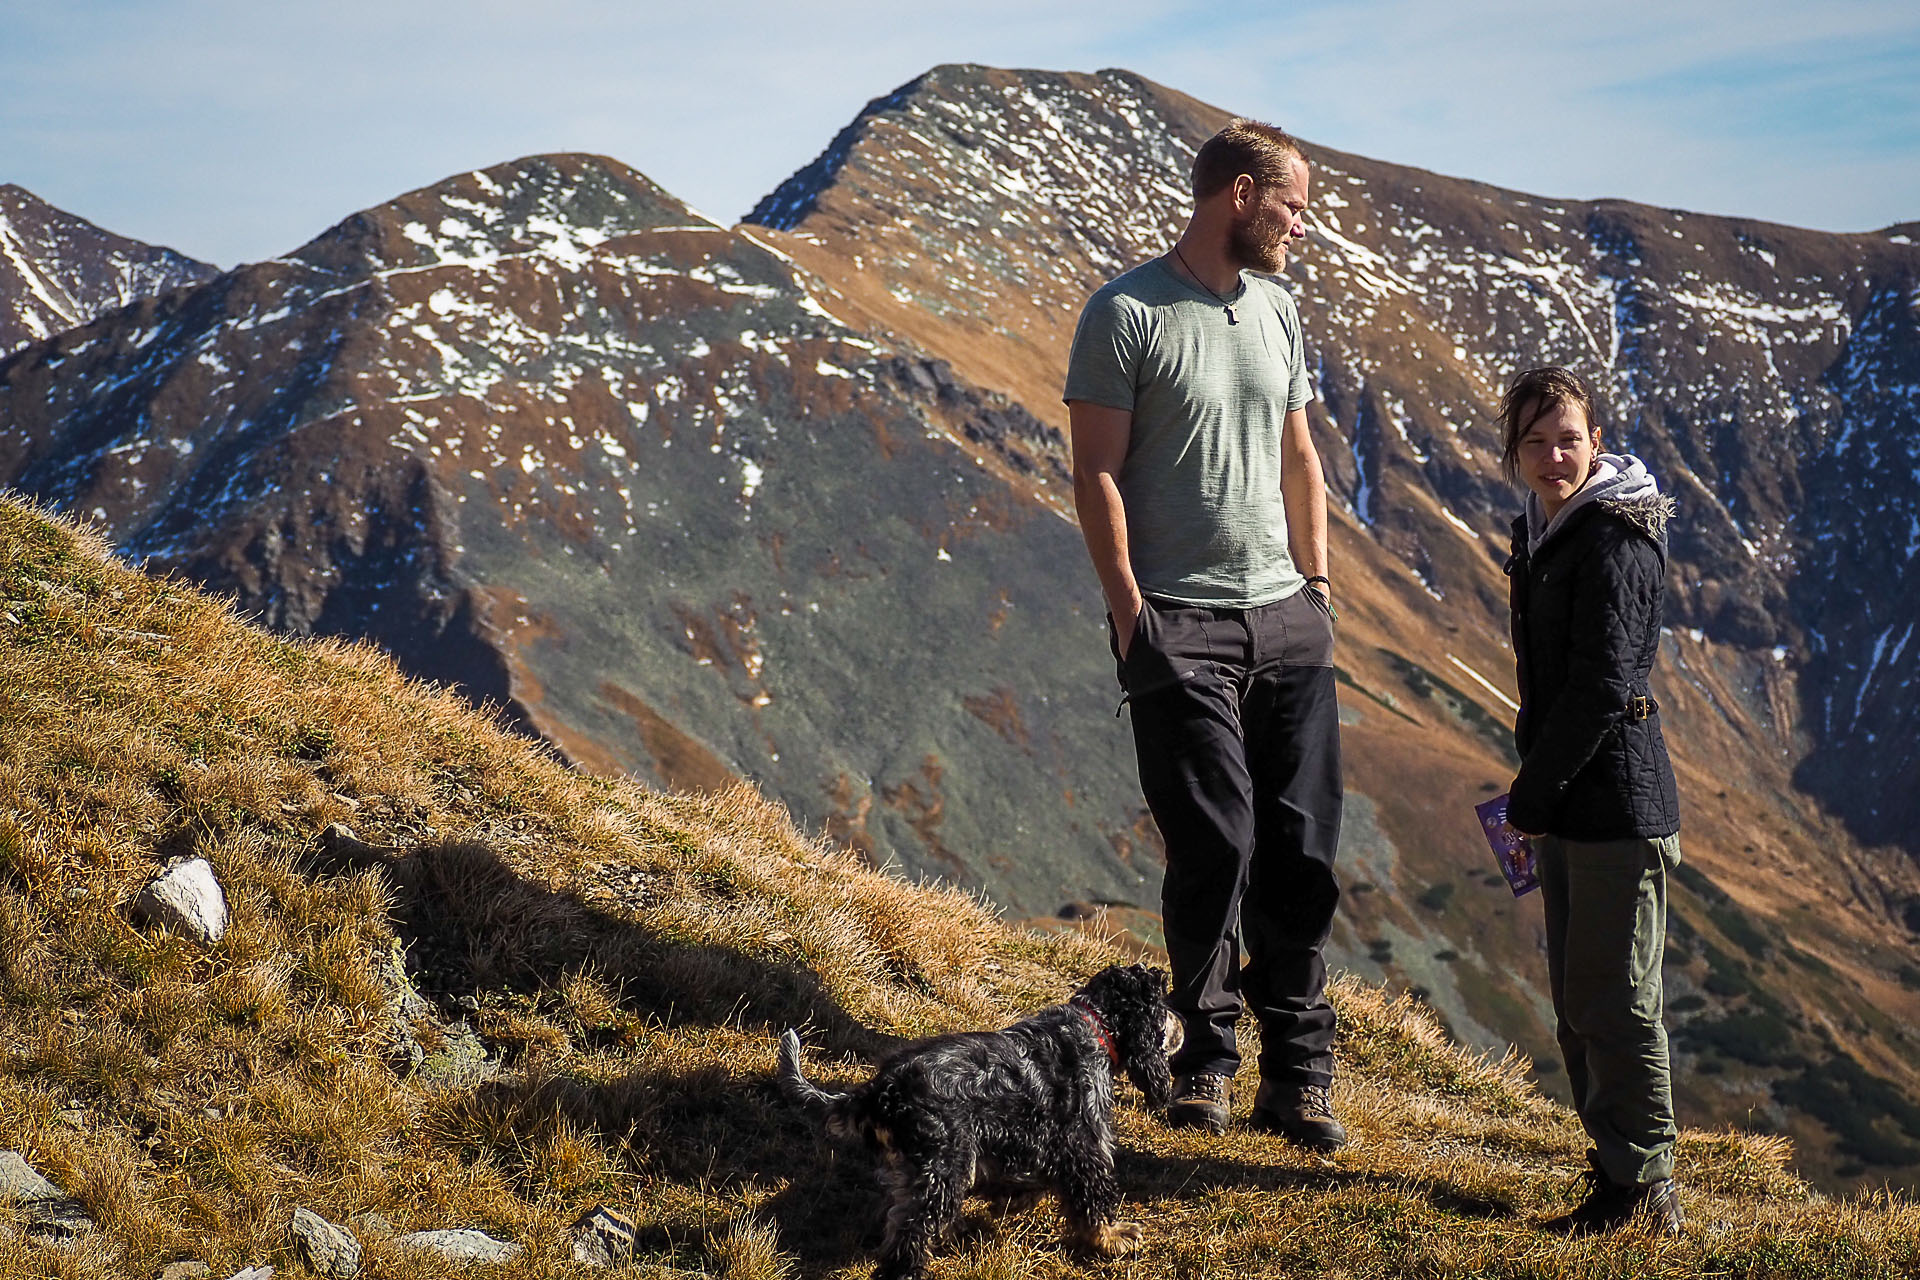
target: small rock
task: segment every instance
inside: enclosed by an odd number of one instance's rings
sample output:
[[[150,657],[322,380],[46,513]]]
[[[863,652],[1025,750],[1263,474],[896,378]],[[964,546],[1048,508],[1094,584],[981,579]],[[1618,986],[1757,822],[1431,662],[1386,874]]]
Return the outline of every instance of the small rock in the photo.
[[[320,1275],[345,1280],[357,1274],[361,1259],[361,1246],[353,1234],[303,1207],[297,1207],[293,1212],[289,1228],[296,1252],[311,1270]]]
[[[229,1280],[272,1280],[275,1274],[275,1268],[269,1264],[244,1268],[232,1276]]]
[[[65,1243],[94,1230],[96,1225],[77,1201],[65,1198],[32,1200],[21,1205],[19,1211],[27,1236],[44,1241]]]
[[[377,1211],[366,1211],[349,1216],[346,1224],[360,1236],[371,1239],[385,1239],[395,1234],[395,1228],[387,1217]]]
[[[15,1207],[26,1236],[43,1241],[66,1242],[93,1230],[95,1225],[78,1202],[66,1197],[64,1191],[40,1174],[16,1151],[0,1151],[0,1200]]]
[[[89,892],[86,888],[79,886],[71,886],[65,892],[65,897],[70,902],[84,902],[89,896]]]
[[[18,1151],[0,1151],[0,1199],[10,1204],[21,1204],[25,1202],[63,1198],[65,1193],[33,1169]]]
[[[211,865],[203,858],[191,858],[173,864],[148,884],[132,905],[136,917],[167,928],[203,946],[216,942],[224,935],[228,922],[227,904]]]
[[[319,838],[319,848],[328,861],[342,869],[360,869],[388,864],[404,852],[399,847],[374,845],[363,840],[344,822],[334,822],[324,829]]]
[[[210,1265],[201,1261],[181,1261],[170,1264],[162,1270],[158,1280],[204,1280],[212,1274]]]
[[[433,1253],[452,1261],[505,1262],[520,1254],[523,1248],[520,1244],[497,1240],[481,1231],[470,1229],[444,1229],[409,1233],[395,1237],[391,1243],[396,1247]]]
[[[575,1223],[573,1231],[573,1258],[577,1262],[596,1267],[622,1266],[632,1261],[636,1234],[633,1221],[625,1215],[603,1204],[591,1209]]]

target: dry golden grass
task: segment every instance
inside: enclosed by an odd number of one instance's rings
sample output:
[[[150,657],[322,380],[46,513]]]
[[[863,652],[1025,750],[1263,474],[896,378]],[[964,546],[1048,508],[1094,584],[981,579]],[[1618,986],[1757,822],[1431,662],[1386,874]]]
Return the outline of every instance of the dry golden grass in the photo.
[[[92,538],[21,505],[0,501],[0,1135],[79,1199],[102,1228],[71,1250],[0,1239],[0,1275],[151,1277],[176,1258],[209,1260],[217,1276],[269,1261],[296,1275],[285,1224],[298,1203],[339,1222],[371,1210],[402,1230],[475,1226],[528,1246],[505,1276],[570,1276],[569,1224],[597,1202],[629,1211],[641,1228],[639,1274],[694,1273],[748,1280],[865,1274],[879,1224],[863,1156],[830,1148],[769,1086],[773,1031],[800,1024],[821,1079],[854,1080],[892,1043],[938,1030],[997,1025],[1064,992],[1117,953],[1087,936],[1022,933],[964,894],[903,884],[812,838],[749,789],[680,797],[581,776],[360,646],[275,640],[190,589],[124,569]],[[1892,1197],[1825,1201],[1788,1172],[1785,1145],[1752,1135],[1686,1133],[1681,1162],[1693,1227],[1674,1243],[1631,1236],[1568,1246],[1535,1226],[1564,1207],[1583,1141],[1571,1117],[1527,1088],[1516,1063],[1479,1060],[1451,1045],[1419,1007],[1343,978],[1340,1102],[1357,1142],[1329,1160],[1239,1130],[1219,1141],[1169,1131],[1125,1107],[1121,1176],[1147,1244],[1134,1258],[1097,1264],[1065,1251],[1051,1204],[994,1219],[977,1206],[935,1264],[934,1277],[1121,1276],[1908,1276],[1920,1274],[1920,1210]],[[126,904],[166,856],[206,855],[230,896],[232,929],[209,950],[128,922]],[[438,1024],[462,1018],[483,1035],[501,1069],[481,1084],[434,1085],[399,1053],[391,959],[397,942],[435,1015],[412,1027],[428,1054],[450,1052]],[[460,1275],[368,1236],[365,1276]],[[389,854],[344,858],[320,834],[340,820]]]

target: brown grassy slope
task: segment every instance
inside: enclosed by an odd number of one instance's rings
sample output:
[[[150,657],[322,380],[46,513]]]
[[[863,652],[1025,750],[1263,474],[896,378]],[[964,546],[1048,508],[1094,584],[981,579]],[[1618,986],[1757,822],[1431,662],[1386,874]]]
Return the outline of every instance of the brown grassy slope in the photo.
[[[877,1231],[863,1158],[833,1151],[767,1085],[773,1029],[805,1023],[818,1075],[844,1081],[899,1037],[993,1024],[1060,995],[1113,954],[1097,941],[1013,931],[967,896],[899,883],[800,833],[748,789],[684,798],[577,775],[361,646],[286,643],[243,624],[217,601],[121,567],[94,538],[0,500],[0,1146],[16,1147],[81,1200],[103,1229],[71,1251],[0,1240],[0,1275],[150,1276],[174,1258],[206,1257],[219,1275],[269,1260],[300,1274],[285,1246],[288,1213],[302,1203],[337,1221],[374,1210],[402,1229],[476,1225],[529,1246],[508,1275],[568,1275],[566,1226],[595,1202],[627,1206],[641,1223],[644,1269],[740,1276],[863,1274]],[[933,1274],[988,1277],[1120,1272],[1139,1277],[1230,1275],[1899,1275],[1920,1266],[1920,1212],[1901,1199],[1823,1200],[1786,1172],[1781,1142],[1689,1131],[1682,1154],[1695,1226],[1683,1241],[1559,1245],[1532,1224],[1562,1207],[1581,1141],[1568,1115],[1520,1083],[1515,1065],[1476,1060],[1445,1041],[1417,1007],[1343,979],[1340,1102],[1359,1141],[1334,1160],[1311,1159],[1267,1138],[1178,1136],[1124,1107],[1122,1178],[1148,1240],[1139,1258],[1111,1267],[1063,1253],[1051,1206],[990,1222],[977,1209]],[[503,1066],[480,1085],[434,1085],[396,1053],[391,982],[380,962],[399,941],[440,1018],[475,1022]],[[123,906],[165,855],[206,855],[225,883],[235,921],[210,951],[129,923]],[[341,819],[393,854],[358,871],[329,860],[319,833]],[[441,1275],[369,1237],[367,1276]],[[434,1018],[412,1029],[434,1050]]]

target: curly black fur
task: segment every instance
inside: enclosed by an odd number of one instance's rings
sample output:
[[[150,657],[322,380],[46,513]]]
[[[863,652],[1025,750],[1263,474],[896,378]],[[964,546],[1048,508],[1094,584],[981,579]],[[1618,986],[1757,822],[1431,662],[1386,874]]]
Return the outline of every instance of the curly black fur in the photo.
[[[779,1080],[784,1093],[824,1113],[830,1133],[860,1135],[878,1155],[889,1200],[886,1234],[874,1280],[900,1280],[921,1275],[935,1241],[958,1217],[966,1192],[979,1185],[1001,1189],[1052,1188],[1060,1198],[1074,1241],[1105,1254],[1127,1252],[1138,1241],[1138,1227],[1118,1221],[1121,1192],[1114,1177],[1112,1115],[1114,1069],[1122,1068],[1153,1109],[1164,1109],[1172,1089],[1167,1058],[1180,1024],[1165,1007],[1165,972],[1136,965],[1110,967],[1094,977],[1065,1004],[1049,1007],[1001,1031],[943,1035],[903,1050],[884,1062],[870,1081],[848,1093],[827,1093],[808,1082],[800,1071],[800,1040],[790,1029],[781,1038]]]

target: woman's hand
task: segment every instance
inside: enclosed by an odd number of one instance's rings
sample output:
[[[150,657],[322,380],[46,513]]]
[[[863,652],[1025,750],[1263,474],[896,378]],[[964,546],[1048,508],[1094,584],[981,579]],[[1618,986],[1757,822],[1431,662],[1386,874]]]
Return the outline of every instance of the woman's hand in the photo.
[[[1545,834],[1524,831],[1512,822],[1509,816],[1505,823],[1507,830],[1524,838],[1531,840]],[[1506,790],[1510,801],[1512,795],[1519,785],[1520,780],[1517,776]]]

